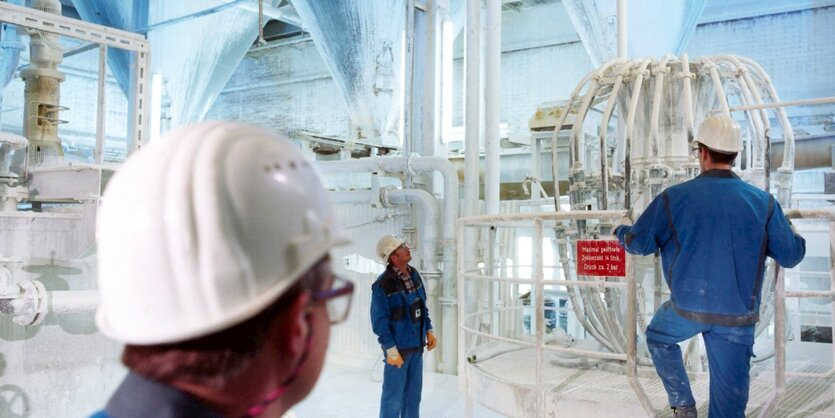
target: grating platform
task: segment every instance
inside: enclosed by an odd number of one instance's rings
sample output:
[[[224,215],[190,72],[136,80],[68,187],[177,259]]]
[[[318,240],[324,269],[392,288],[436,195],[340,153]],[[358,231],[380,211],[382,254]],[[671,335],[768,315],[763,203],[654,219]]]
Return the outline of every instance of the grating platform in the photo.
[[[629,384],[621,365],[605,362],[592,363],[579,367],[565,367],[552,352],[546,351],[543,377],[544,397],[542,414],[537,414],[536,379],[536,354],[533,348],[517,348],[504,351],[490,358],[467,365],[468,381],[467,392],[474,400],[491,409],[509,417],[576,417],[618,416],[627,417],[642,417],[647,415]],[[835,379],[789,378],[784,395],[775,410],[774,417],[835,417]],[[832,344],[798,342],[788,342],[786,371],[803,372],[826,372],[832,365]],[[752,380],[746,417],[757,417],[775,392],[773,359],[760,354],[763,359],[754,363],[751,370]],[[656,411],[656,416],[664,417],[671,416],[665,391],[653,368],[647,366],[639,368],[639,380]],[[700,416],[707,416],[709,383],[708,372],[691,374],[691,385],[698,404]]]

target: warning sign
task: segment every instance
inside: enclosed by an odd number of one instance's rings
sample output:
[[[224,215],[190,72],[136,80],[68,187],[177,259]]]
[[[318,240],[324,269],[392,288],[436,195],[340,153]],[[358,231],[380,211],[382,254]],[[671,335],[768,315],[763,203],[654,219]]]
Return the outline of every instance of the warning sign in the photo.
[[[625,277],[625,251],[616,240],[578,240],[576,249],[577,265],[577,275],[602,276],[608,276]]]

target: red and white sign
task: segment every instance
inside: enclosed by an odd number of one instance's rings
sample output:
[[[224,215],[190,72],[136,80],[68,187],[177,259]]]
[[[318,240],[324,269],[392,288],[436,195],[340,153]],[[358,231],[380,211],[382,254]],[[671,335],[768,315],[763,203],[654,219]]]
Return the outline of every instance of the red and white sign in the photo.
[[[598,276],[626,277],[625,259],[625,251],[616,240],[578,240],[576,249],[577,269],[577,275]]]

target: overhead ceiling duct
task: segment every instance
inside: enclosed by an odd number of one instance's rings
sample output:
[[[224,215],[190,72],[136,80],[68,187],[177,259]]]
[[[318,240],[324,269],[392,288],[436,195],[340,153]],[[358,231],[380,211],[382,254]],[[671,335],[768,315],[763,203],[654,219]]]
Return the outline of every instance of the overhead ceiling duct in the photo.
[[[336,2],[328,2],[317,0],[292,0],[293,4],[305,28],[311,35],[316,45],[346,103],[349,115],[354,125],[356,139],[364,138],[368,141],[388,145],[400,145],[398,137],[402,70],[401,57],[405,19],[404,1],[398,0],[352,0]]]
[[[627,19],[627,54],[629,58],[650,57],[660,57],[668,54],[679,55],[695,29],[698,20],[705,8],[707,0],[631,0],[626,0]],[[590,57],[594,66],[599,67],[604,62],[616,56],[617,37],[616,16],[617,0],[561,0]]]

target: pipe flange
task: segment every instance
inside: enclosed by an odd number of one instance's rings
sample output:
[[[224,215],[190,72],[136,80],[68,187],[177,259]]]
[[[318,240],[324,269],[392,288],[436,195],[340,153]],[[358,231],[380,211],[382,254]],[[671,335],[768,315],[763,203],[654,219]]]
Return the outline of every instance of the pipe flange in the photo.
[[[390,200],[391,193],[398,189],[394,186],[390,185],[380,189],[380,202],[383,208],[388,208],[396,206]]]
[[[413,167],[413,162],[415,158],[419,158],[420,156],[419,154],[415,153],[411,153],[406,157],[405,166],[405,170],[409,175],[414,176],[418,175],[418,171],[416,171]]]
[[[38,281],[33,281],[26,280],[17,283],[21,291],[19,299],[21,305],[16,308],[13,320],[16,324],[24,326],[34,326],[42,323],[48,311],[48,306],[47,293],[43,284]]]

